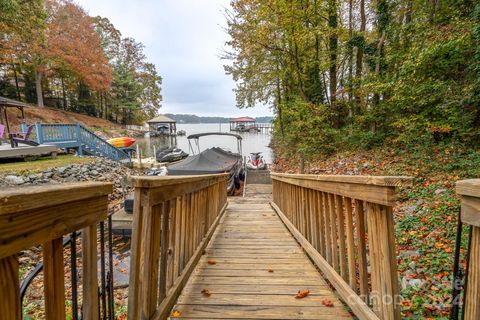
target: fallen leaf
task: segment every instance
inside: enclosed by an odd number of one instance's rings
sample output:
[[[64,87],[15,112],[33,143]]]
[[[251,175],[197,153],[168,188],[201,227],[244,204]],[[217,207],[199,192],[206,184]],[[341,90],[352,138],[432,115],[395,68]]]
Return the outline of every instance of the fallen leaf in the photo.
[[[309,295],[310,291],[308,289],[306,290],[299,290],[296,296],[295,297],[295,298],[300,299],[307,297]]]
[[[171,316],[174,317],[179,317],[181,316],[181,312],[178,310],[173,310]]]
[[[269,274],[270,273],[273,273],[275,271],[272,269],[268,269]]]
[[[209,290],[207,289],[203,289],[201,292],[204,296],[209,297],[211,296],[211,294]]]
[[[321,301],[322,305],[323,305],[327,307],[332,307],[334,306],[332,301],[329,299],[324,299]]]
[[[211,265],[215,265],[216,263],[216,261],[214,260],[208,260],[208,264]]]

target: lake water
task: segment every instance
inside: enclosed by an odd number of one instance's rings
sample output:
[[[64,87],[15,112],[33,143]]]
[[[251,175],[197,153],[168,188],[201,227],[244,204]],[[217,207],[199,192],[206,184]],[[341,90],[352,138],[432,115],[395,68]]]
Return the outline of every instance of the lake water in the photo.
[[[170,137],[155,137],[135,138],[142,151],[142,155],[146,157],[153,157],[153,145],[158,149],[168,146],[175,146],[190,154],[192,153],[188,141],[187,136],[193,134],[209,132],[230,132],[229,128],[229,123],[221,124],[177,124],[177,131],[182,130],[186,130],[186,136]],[[247,156],[252,152],[262,152],[267,163],[272,163],[273,159],[273,153],[269,146],[271,139],[271,134],[263,132],[253,133],[246,132],[244,133],[238,133],[242,138],[242,155]],[[237,153],[237,140],[235,137],[223,136],[207,136],[199,138],[199,143],[200,151],[217,146]],[[192,139],[191,144],[197,154],[197,147]]]

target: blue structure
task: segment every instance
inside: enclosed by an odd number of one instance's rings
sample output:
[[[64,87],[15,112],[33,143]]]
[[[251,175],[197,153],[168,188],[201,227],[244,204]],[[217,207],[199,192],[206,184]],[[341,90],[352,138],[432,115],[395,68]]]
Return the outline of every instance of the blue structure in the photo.
[[[34,132],[36,139],[39,144],[51,144],[63,149],[76,149],[79,156],[85,154],[108,158],[122,163],[127,165],[131,165],[131,159],[129,154],[122,150],[111,145],[106,141],[82,125],[80,124],[46,124],[36,123]],[[26,131],[27,125],[22,123],[22,131]]]

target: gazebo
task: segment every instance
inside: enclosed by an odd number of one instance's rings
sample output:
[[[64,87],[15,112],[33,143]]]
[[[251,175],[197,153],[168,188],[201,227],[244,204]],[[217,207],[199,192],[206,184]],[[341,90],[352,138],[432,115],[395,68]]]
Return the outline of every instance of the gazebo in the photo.
[[[176,135],[176,121],[168,117],[163,115],[160,115],[148,121],[147,122],[149,127],[149,131],[155,133],[155,134],[172,135]]]
[[[241,117],[237,118],[234,118],[230,120],[230,131],[245,131],[254,126],[256,122],[257,121],[253,118],[249,117]]]
[[[3,97],[0,97],[0,123],[4,124],[7,128],[7,132],[10,133],[11,132],[10,125],[8,120],[7,109],[10,108],[16,108],[20,110],[22,115],[22,119],[25,119],[24,108],[28,106],[28,104],[15,100]]]

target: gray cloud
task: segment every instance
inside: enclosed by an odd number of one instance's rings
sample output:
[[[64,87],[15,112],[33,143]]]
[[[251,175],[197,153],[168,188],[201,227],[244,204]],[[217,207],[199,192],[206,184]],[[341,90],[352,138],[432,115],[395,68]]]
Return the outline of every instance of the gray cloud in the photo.
[[[226,25],[222,10],[229,5],[229,0],[136,0],[78,0],[79,4],[83,6],[91,15],[99,15],[107,17],[122,32],[123,36],[132,37],[146,45],[145,52],[149,60],[154,63],[163,79],[162,93],[164,97],[163,107],[159,112],[170,113],[193,113],[201,115],[235,116],[244,115],[254,116],[271,115],[270,110],[264,106],[259,106],[253,109],[241,110],[235,108],[235,96],[232,90],[236,85],[231,78],[224,74],[223,65],[224,61],[220,60],[219,55],[228,37],[222,28]]]

